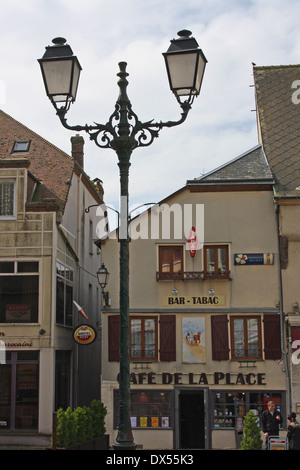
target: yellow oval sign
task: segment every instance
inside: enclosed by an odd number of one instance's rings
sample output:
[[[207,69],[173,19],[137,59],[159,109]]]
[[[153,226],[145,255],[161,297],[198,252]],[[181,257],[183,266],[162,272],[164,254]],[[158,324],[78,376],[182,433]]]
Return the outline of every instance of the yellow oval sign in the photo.
[[[73,335],[74,339],[78,344],[82,344],[85,345],[90,344],[95,340],[96,336],[96,331],[91,326],[87,325],[79,325],[74,331]]]

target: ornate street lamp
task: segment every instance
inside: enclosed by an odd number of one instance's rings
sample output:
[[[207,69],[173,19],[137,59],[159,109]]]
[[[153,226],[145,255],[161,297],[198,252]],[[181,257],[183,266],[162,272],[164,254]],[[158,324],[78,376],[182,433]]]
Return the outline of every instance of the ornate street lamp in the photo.
[[[115,109],[106,124],[82,125],[70,126],[67,122],[66,115],[71,103],[75,101],[81,67],[77,59],[73,54],[71,49],[63,38],[57,38],[53,40],[53,46],[48,46],[44,55],[39,61],[41,68],[47,95],[51,101],[63,126],[67,129],[74,131],[86,131],[98,147],[114,149],[117,155],[120,177],[120,202],[121,200],[119,231],[120,255],[120,363],[119,386],[119,423],[115,449],[135,449],[131,427],[129,410],[130,404],[130,372],[129,347],[130,343],[129,316],[129,269],[128,200],[128,181],[131,154],[135,148],[149,146],[158,136],[161,129],[165,127],[172,127],[182,124],[186,119],[194,99],[199,93],[207,60],[188,30],[183,30],[178,33],[179,38],[171,40],[171,45],[169,49],[164,55],[166,63],[170,86],[178,101],[182,111],[180,119],[176,121],[160,122],[147,121],[142,123],[133,110],[127,94],[127,82],[126,62],[119,62],[118,84],[120,92],[115,105]]]
[[[191,105],[195,97],[199,95],[205,68],[207,62],[202,50],[198,48],[198,44],[194,38],[190,37],[192,33],[187,30],[183,30],[178,33],[179,38],[171,40],[171,44],[167,52],[162,55],[164,55],[169,81],[170,87],[180,104],[181,102],[181,96],[188,96],[188,101]]]
[[[71,47],[66,44],[66,40],[63,38],[56,38],[52,41],[54,45],[46,47],[46,51],[43,57],[39,62],[41,67],[42,74],[47,95],[56,109],[57,109],[57,103],[64,103],[64,108],[67,112],[71,103],[75,101],[81,68],[77,58],[73,54]]]
[[[97,273],[98,282],[101,288],[104,289],[108,283],[109,273],[103,262],[101,266],[98,270]]]

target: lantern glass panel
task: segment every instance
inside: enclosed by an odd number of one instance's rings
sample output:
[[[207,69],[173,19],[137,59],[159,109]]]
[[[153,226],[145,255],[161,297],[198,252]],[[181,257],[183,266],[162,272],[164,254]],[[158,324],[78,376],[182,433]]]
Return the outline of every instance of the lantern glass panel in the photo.
[[[197,54],[193,53],[187,54],[168,54],[167,59],[168,65],[171,83],[171,87],[174,91],[176,90],[178,95],[189,95],[194,85],[195,70],[196,66]]]
[[[66,96],[70,95],[70,86],[72,74],[72,60],[53,60],[49,61],[44,61],[42,65],[47,89],[47,94],[56,102],[66,101]]]

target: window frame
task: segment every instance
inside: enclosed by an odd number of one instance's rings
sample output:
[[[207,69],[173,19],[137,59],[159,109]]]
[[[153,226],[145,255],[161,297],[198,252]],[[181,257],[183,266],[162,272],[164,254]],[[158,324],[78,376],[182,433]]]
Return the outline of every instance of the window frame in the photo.
[[[73,327],[73,303],[74,277],[74,272],[72,268],[62,263],[61,261],[57,260],[56,263],[56,311],[55,318],[56,324],[69,327]],[[58,293],[58,287],[60,283],[63,287],[63,321],[60,321],[60,318],[58,318],[58,304],[59,300]],[[68,307],[68,298],[71,297],[69,308]],[[67,322],[68,318],[70,318],[70,322]],[[70,309],[68,314],[68,310]]]
[[[22,140],[18,140],[14,141],[13,147],[11,153],[27,153],[29,150],[31,142],[31,140],[28,140],[24,139]],[[18,145],[23,145],[21,144],[26,144],[26,148],[18,149],[17,148]]]
[[[13,200],[11,206],[12,204],[12,213],[10,214],[3,214],[3,216],[0,212],[0,220],[16,219],[16,179],[12,178],[0,178],[0,185],[9,183],[13,184]],[[0,193],[1,195],[1,190]]]
[[[229,244],[205,244],[203,247],[203,258],[204,278],[209,279],[228,279],[230,274],[229,265]],[[218,251],[220,249],[225,249],[225,271],[220,271],[219,273],[218,266],[218,258],[219,260]],[[214,270],[208,270],[207,261],[207,250],[211,250],[214,249]]]
[[[159,362],[167,362],[176,361],[176,317],[174,314],[168,315],[162,314],[164,315],[157,315],[157,338],[159,351]],[[119,362],[120,358],[119,352],[120,342],[120,315],[108,315],[108,362]],[[135,360],[130,362],[144,362]]]
[[[2,322],[0,318],[0,324],[10,325],[13,324],[35,324],[39,323],[40,304],[41,286],[40,265],[39,260],[34,259],[26,260],[22,259],[16,260],[12,260],[2,259],[0,262],[0,279],[6,277],[14,278],[18,277],[29,278],[36,278],[37,294],[36,302],[33,305],[36,303],[36,313],[32,314],[30,310],[30,319],[31,320],[22,321],[18,321],[15,319],[12,321],[3,320]],[[25,263],[33,265],[31,267],[36,269],[31,269],[24,270],[24,266],[22,267]],[[23,302],[20,304],[11,304],[11,306],[18,305],[26,307],[28,305]],[[5,263],[7,267],[7,270],[1,268]],[[33,315],[34,319],[31,318],[31,315]],[[22,309],[19,310],[21,313]]]
[[[239,361],[246,360],[262,360],[263,356],[262,329],[262,317],[259,315],[231,315],[229,319],[230,330],[231,352],[231,359],[234,360],[241,360]],[[257,320],[258,344],[258,356],[248,355],[249,347],[249,337],[248,320],[253,319]],[[235,354],[234,328],[234,320],[243,320],[243,328],[244,336],[243,341],[244,355],[239,356]]]
[[[174,390],[157,388],[157,389],[136,389],[131,388],[130,393],[130,412],[132,429],[139,430],[160,430],[164,429],[169,430],[174,429]],[[118,425],[119,411],[119,390],[114,388],[113,403],[114,429],[117,429]],[[155,396],[156,393],[165,394],[168,398],[168,402],[164,405],[169,407],[167,414],[163,408],[164,404],[152,399],[151,402],[151,395]],[[142,394],[146,394],[148,398],[148,402],[139,400],[138,404],[134,399],[139,393],[140,397]],[[152,418],[158,418],[158,426],[154,425]],[[165,425],[163,425],[163,417],[165,421]],[[137,413],[134,412],[135,409]]]
[[[180,244],[174,244],[164,245],[162,244],[158,246],[158,280],[169,280],[184,279],[184,245]],[[162,265],[162,250],[164,249],[169,250],[169,260],[170,272],[163,272]],[[178,271],[174,271],[174,258],[172,255],[174,249],[180,249],[181,261],[181,269]]]
[[[129,326],[130,334],[130,361],[135,362],[158,362],[158,316],[138,316],[134,315],[130,317],[130,328]],[[154,351],[155,353],[153,357],[145,356],[145,322],[148,320],[154,320],[154,324],[155,328],[154,333],[155,337],[154,338]],[[133,336],[132,331],[132,321],[141,319],[141,356],[136,356],[132,355],[132,340]]]

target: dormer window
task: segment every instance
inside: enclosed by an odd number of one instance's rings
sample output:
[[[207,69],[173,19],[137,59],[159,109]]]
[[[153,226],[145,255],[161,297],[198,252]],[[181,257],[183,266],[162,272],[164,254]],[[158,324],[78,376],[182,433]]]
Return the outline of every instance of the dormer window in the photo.
[[[20,141],[15,141],[14,144],[12,151],[12,153],[16,153],[27,152],[29,151],[29,149],[31,141],[29,140],[18,140]]]

